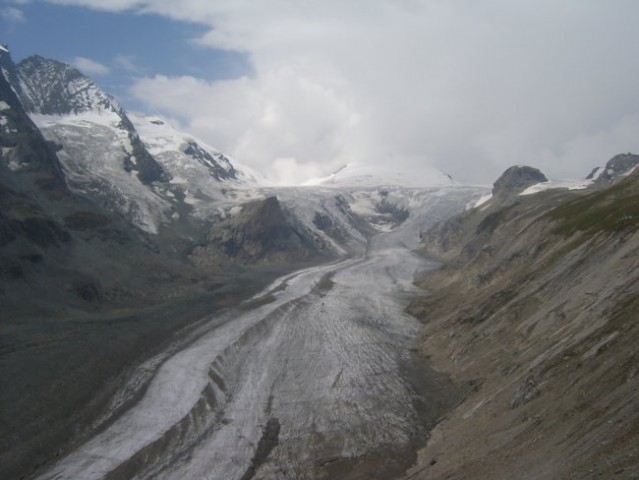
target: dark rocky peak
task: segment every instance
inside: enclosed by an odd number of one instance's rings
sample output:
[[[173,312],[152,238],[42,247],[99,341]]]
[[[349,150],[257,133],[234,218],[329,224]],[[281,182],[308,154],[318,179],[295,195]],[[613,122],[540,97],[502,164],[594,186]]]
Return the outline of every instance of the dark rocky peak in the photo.
[[[621,177],[628,175],[634,170],[634,174],[638,171],[637,167],[639,164],[639,156],[631,153],[627,153],[623,154],[618,154],[609,160],[604,168],[599,167],[594,169],[588,176],[587,179],[593,179],[595,186],[604,186],[612,183]]]
[[[505,171],[493,185],[493,196],[510,196],[518,194],[527,188],[535,184],[548,181],[547,177],[539,170],[535,168],[527,166],[512,166]]]
[[[0,67],[3,69],[7,68],[7,66],[9,66],[13,67],[13,62],[11,58],[9,49],[6,45],[0,44]]]
[[[17,84],[17,75],[15,65],[12,60],[9,51],[6,47],[2,46],[0,49],[0,76],[2,80],[2,86],[0,92],[0,100],[4,102],[7,106],[3,107],[1,111],[6,111],[10,108],[18,108],[19,110],[23,110],[18,99],[19,92],[16,91],[15,84]]]
[[[269,197],[263,200],[258,200],[245,204],[239,214],[217,225],[208,238],[209,245],[199,251],[197,255],[207,255],[214,251],[216,255],[221,253],[226,257],[242,263],[264,262],[268,263],[301,262],[317,257],[319,253],[304,231],[303,227],[292,225],[288,218],[279,201],[276,197]]]
[[[127,132],[132,150],[123,163],[124,170],[131,172],[135,171],[141,182],[148,185],[157,182],[167,182],[170,177],[151,155],[141,141],[135,128],[125,112],[112,97],[103,91],[91,80],[74,67],[58,61],[44,58],[36,55],[26,58],[17,65],[18,86],[20,97],[25,109],[31,113],[51,115],[71,115],[86,112],[110,112],[120,119],[117,127]]]
[[[18,97],[21,93],[16,67],[11,57],[9,49],[5,46],[0,46],[0,64],[1,74],[11,87],[14,92]]]
[[[120,108],[117,113],[120,118],[119,128],[127,131],[130,142],[131,142],[132,152],[124,162],[124,169],[129,172],[136,171],[138,177],[142,183],[150,185],[156,182],[166,182],[170,180],[170,176],[147,150],[135,128],[123,109]]]
[[[189,142],[184,150],[184,153],[190,156],[206,167],[207,167],[211,176],[218,180],[232,179],[236,179],[236,171],[228,159],[223,155],[219,153],[211,154],[195,142]]]
[[[8,50],[3,47],[0,51],[0,59],[2,70],[0,77],[0,171],[2,175],[0,183],[10,183],[18,181],[18,177],[30,176],[19,181],[34,182],[42,186],[47,185],[47,188],[63,188],[64,184],[62,171],[56,154],[52,145],[43,138],[41,133],[24,110],[15,88],[11,82],[11,78],[16,74]]]
[[[84,112],[90,110],[108,110],[119,112],[120,108],[115,100],[103,91],[90,79],[75,68],[65,63],[35,55],[22,60],[17,66],[17,74],[19,78],[21,90],[21,99],[27,112],[54,115],[61,115]]]
[[[272,196],[260,201],[252,202],[244,206],[242,213],[245,219],[245,225],[249,228],[251,233],[258,235],[263,235],[269,233],[274,233],[272,229],[278,229],[282,227],[288,227],[288,223],[285,216],[280,203],[276,196]]]

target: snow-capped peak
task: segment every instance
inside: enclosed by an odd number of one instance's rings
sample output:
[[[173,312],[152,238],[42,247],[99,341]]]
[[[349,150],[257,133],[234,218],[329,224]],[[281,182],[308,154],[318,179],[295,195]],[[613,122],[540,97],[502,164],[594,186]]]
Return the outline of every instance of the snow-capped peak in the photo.
[[[208,175],[220,181],[231,181],[234,187],[265,185],[269,184],[262,175],[246,166],[239,164],[234,160],[214,147],[194,136],[184,132],[172,121],[156,115],[151,116],[137,113],[128,115],[149,152],[161,162],[169,171],[173,171],[173,177],[182,177],[183,173],[177,172],[186,168],[192,172],[193,164],[198,164],[209,171]]]
[[[105,111],[120,112],[121,108],[114,98],[104,92],[89,78],[84,75],[77,69],[67,64],[38,56],[31,56],[21,61],[17,66],[17,71],[22,92],[21,99],[27,110],[32,113],[51,115],[59,115],[76,114],[89,111]]]

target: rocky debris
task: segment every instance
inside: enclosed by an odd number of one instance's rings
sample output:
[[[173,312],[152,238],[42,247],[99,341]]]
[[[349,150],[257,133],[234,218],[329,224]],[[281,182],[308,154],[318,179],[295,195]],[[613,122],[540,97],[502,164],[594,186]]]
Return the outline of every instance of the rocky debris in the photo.
[[[484,379],[480,390],[469,391],[464,402],[437,425],[408,478],[424,480],[518,478],[554,479],[639,478],[639,413],[636,345],[639,337],[636,313],[639,309],[639,178],[632,175],[602,190],[543,192],[506,205],[497,203],[468,211],[425,234],[427,251],[447,264],[422,282],[430,295],[413,303],[409,310],[424,321],[423,353],[441,370],[449,373],[459,385],[476,378]]]
[[[511,402],[512,408],[517,408],[521,407],[525,405],[539,396],[540,392],[535,381],[529,377],[519,386],[513,395]]]

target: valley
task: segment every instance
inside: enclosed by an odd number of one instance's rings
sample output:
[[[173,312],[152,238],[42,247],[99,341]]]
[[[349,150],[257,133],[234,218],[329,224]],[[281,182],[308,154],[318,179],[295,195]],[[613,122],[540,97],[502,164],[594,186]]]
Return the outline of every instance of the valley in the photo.
[[[637,315],[639,304],[639,155],[618,154],[584,179],[552,181],[534,167],[511,166],[490,187],[462,185],[430,166],[402,172],[392,166],[344,165],[332,174],[300,186],[281,186],[159,117],[128,113],[95,83],[70,65],[36,56],[14,64],[6,47],[0,50],[0,441],[0,477],[32,480],[225,479],[401,479],[403,480],[639,478]]]
[[[428,429],[445,409],[459,401],[461,395],[445,377],[429,369],[411,350],[420,324],[403,312],[409,298],[416,294],[413,279],[433,266],[404,247],[400,231],[374,237],[364,257],[308,269],[285,277],[253,299],[206,321],[191,334],[186,346],[161,361],[141,399],[102,432],[73,451],[40,478],[283,478],[350,478],[352,469],[360,470],[351,478],[359,478],[365,470],[369,478],[387,478],[403,472],[414,460],[414,449],[425,440]]]

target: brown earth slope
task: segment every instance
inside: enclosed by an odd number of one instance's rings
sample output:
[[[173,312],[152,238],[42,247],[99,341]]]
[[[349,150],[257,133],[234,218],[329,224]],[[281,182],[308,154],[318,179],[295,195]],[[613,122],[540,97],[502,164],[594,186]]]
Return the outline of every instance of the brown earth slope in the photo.
[[[456,218],[424,234],[428,254],[442,260],[445,266],[422,282],[429,294],[408,308],[425,323],[422,349],[433,365],[467,388],[466,400],[439,423],[407,479],[639,479],[639,176],[633,175],[606,189],[586,192],[549,191],[530,196],[499,199]]]

